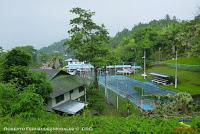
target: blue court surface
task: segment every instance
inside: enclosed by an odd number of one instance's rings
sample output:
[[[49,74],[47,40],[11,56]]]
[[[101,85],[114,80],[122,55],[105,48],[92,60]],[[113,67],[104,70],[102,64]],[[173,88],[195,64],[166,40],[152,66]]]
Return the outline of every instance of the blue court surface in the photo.
[[[120,96],[124,98],[126,98],[131,102],[142,109],[143,110],[147,111],[149,110],[153,110],[155,107],[155,102],[156,100],[151,97],[149,98],[146,96],[163,95],[170,94],[174,94],[174,92],[166,90],[160,88],[156,85],[150,82],[143,82],[135,80],[125,76],[121,76],[120,75],[116,76],[107,76],[107,88]],[[99,84],[103,86],[105,86],[105,76],[99,76]],[[139,87],[142,88],[142,93],[134,89],[135,87]]]

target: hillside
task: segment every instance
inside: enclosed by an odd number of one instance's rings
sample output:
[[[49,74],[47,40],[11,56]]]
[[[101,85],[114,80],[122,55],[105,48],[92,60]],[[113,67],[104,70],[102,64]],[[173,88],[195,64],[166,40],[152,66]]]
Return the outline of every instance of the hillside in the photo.
[[[69,57],[72,55],[70,53],[65,50],[67,50],[67,46],[64,45],[64,44],[67,40],[68,39],[63,39],[63,40],[56,42],[52,44],[47,47],[44,47],[39,50],[40,53],[44,53],[48,55],[53,55],[55,53],[59,53],[61,55],[66,55],[67,53],[67,57]]]
[[[196,57],[183,58],[182,56],[182,58],[178,58],[178,64],[189,65],[200,65],[200,58]],[[174,64],[177,62],[174,60],[167,60],[169,61],[165,61],[165,63],[170,64]]]
[[[175,57],[175,52],[177,49],[179,57],[199,57],[200,38],[199,34],[200,28],[200,19],[195,18],[195,19],[188,21],[179,20],[175,17],[171,17],[167,15],[164,19],[157,20],[153,20],[148,23],[140,23],[136,25],[130,30],[126,29],[116,34],[116,36],[111,39],[110,47],[114,47],[113,53],[119,59],[118,63],[123,63],[123,62],[127,64],[131,62],[134,62],[139,65],[143,65],[143,59],[141,58],[144,54],[144,49],[146,52],[147,66],[150,66],[150,63],[156,62],[162,60],[169,60]],[[197,64],[192,62],[200,62],[192,59],[188,64],[196,65]],[[180,63],[178,64],[184,64],[182,62],[188,62],[184,60],[180,59]],[[126,53],[126,55],[123,54]]]

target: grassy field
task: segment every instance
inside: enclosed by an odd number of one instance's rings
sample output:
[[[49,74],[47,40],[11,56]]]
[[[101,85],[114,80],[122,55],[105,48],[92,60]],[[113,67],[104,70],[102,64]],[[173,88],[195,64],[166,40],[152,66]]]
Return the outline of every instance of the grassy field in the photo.
[[[189,117],[186,119],[192,121],[185,123],[191,126],[188,128],[183,127],[179,124],[179,120],[184,117],[179,117],[168,119],[150,118],[146,118],[142,116],[135,116],[133,115],[129,117],[119,117],[97,116],[91,117],[80,115],[82,116],[73,116],[69,117],[59,116],[55,114],[46,113],[41,118],[35,118],[25,119],[18,117],[13,118],[9,117],[0,117],[0,133],[11,133],[11,131],[5,130],[11,128],[27,128],[27,130],[22,130],[14,131],[13,133],[22,134],[20,133],[31,134],[42,134],[57,133],[59,134],[64,133],[89,134],[87,133],[102,134],[119,134],[123,133],[126,134],[131,133],[160,134],[170,134],[176,132],[181,133],[185,132],[197,134],[200,132],[200,117],[191,118],[193,117]],[[46,129],[46,131],[27,131],[34,128],[39,128]],[[53,130],[53,128],[63,128],[66,130]]]
[[[200,58],[196,57],[191,57],[189,58],[178,58],[178,64],[192,65],[200,65]],[[174,60],[167,60],[169,61],[165,61],[164,63],[171,64],[175,64],[176,61]]]
[[[174,86],[161,86],[162,88],[178,92],[187,92],[191,94],[192,95],[196,94],[200,94],[200,72],[195,72],[182,70],[178,70],[178,88],[176,89],[175,90]],[[173,75],[174,77],[175,73],[175,69],[165,66],[155,66],[153,67],[148,69],[147,72],[147,73],[154,72],[166,74]],[[139,73],[130,76],[131,78],[136,79],[141,81],[145,81],[141,75],[141,72],[137,72]]]

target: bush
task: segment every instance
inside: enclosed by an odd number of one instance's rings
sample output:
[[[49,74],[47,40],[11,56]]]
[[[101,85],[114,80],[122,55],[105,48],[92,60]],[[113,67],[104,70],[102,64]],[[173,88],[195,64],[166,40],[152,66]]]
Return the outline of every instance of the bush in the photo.
[[[174,95],[160,96],[158,101],[157,108],[153,111],[155,112],[159,115],[163,116],[172,115],[176,116],[178,114],[187,114],[192,111],[191,110],[193,107],[193,103],[192,105],[193,100],[190,94],[181,92],[173,96]]]
[[[38,94],[42,96],[44,100],[45,104],[47,102],[49,94],[52,92],[52,87],[50,83],[46,78],[46,75],[42,73],[34,72],[30,72],[31,81],[30,85],[23,90],[25,90],[30,87],[32,87],[30,88],[34,91],[33,92]]]
[[[39,95],[35,93],[34,94],[31,90],[28,90],[24,91],[20,93],[18,98],[17,101],[16,100],[12,106],[12,112],[11,114],[12,116],[19,115],[26,118],[33,117],[39,117],[43,110],[44,110],[43,105],[43,98]]]
[[[0,116],[4,116],[9,114],[11,113],[12,105],[15,102],[17,102],[18,96],[17,90],[10,84],[6,84],[0,83]]]
[[[88,100],[87,98],[89,105],[88,103],[88,107],[92,110],[96,110],[95,111],[97,115],[103,114],[103,112],[105,108],[105,102],[104,97],[101,93],[100,89],[98,89],[94,88],[93,84],[91,87],[90,85],[87,91],[87,96]]]

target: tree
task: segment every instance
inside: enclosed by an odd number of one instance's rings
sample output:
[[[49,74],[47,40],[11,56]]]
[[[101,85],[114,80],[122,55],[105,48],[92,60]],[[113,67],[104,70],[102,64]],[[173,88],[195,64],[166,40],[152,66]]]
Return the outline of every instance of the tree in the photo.
[[[18,91],[22,91],[24,87],[27,87],[31,82],[32,84],[32,81],[29,69],[27,67],[21,66],[12,66],[6,69],[4,69],[2,76],[2,80],[7,83],[12,83],[16,87]],[[5,66],[7,66],[6,64]]]
[[[15,48],[16,49],[13,49],[9,52],[7,53],[4,64],[5,69],[7,69],[13,66],[26,66],[30,65],[31,61],[31,55],[19,49]]]
[[[33,48],[35,47],[28,45],[26,46],[16,47],[16,49],[23,51],[31,56],[31,65],[37,65],[38,64],[38,60],[37,53],[38,53],[36,49]]]
[[[0,53],[2,53],[3,49],[0,45]]]
[[[30,61],[31,61],[29,55],[18,49],[14,49],[7,53],[7,54],[5,58],[5,63],[4,61],[3,68],[4,68],[2,74],[2,81],[8,83],[12,83],[19,92],[21,92],[27,89],[27,87],[34,87],[31,89],[34,89],[33,92],[38,94],[42,96],[46,103],[48,96],[52,90],[52,88],[49,82],[47,81],[46,76],[45,74],[41,73],[32,72],[29,67]],[[9,62],[12,61],[14,62]]]
[[[93,22],[92,17],[95,13],[90,11],[85,10],[77,7],[78,8],[73,8],[70,12],[78,16],[70,21],[70,25],[73,27],[67,32],[70,34],[70,38],[68,42],[66,43],[69,45],[69,49],[73,50],[75,57],[76,58],[82,61],[86,61],[91,63],[94,67],[94,71],[95,77],[94,83],[98,88],[97,73],[97,68],[102,66],[106,64],[105,58],[108,53],[108,49],[106,45],[107,44],[109,39],[107,30],[106,30],[104,25],[100,26]]]
[[[3,62],[4,64],[6,52],[3,52],[3,49],[0,45],[0,81],[2,80],[3,66]]]

